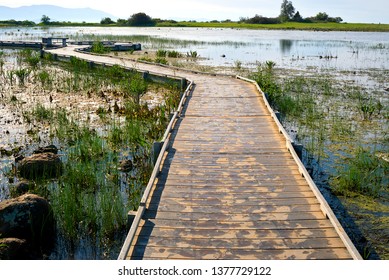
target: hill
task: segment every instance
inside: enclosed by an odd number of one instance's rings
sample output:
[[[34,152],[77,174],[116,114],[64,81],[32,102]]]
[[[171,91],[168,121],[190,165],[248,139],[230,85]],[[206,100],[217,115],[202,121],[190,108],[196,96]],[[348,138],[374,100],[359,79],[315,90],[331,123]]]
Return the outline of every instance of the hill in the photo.
[[[16,20],[29,20],[34,22],[39,23],[43,15],[48,16],[52,21],[69,22],[83,22],[83,21],[92,23],[96,22],[100,22],[102,18],[109,17],[114,20],[116,20],[116,17],[105,12],[89,8],[76,8],[78,9],[67,8],[51,5],[34,5],[30,6],[23,6],[16,8],[12,8],[4,6],[0,6],[0,21],[13,19]]]

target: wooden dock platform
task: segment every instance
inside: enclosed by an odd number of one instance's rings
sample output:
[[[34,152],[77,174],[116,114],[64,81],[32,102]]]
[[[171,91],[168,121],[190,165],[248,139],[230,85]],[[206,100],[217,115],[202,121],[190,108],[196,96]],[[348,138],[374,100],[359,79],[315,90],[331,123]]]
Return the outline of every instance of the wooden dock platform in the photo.
[[[185,77],[193,81],[183,96],[183,108],[176,112],[168,129],[162,150],[134,221],[118,259],[250,259],[362,259],[359,254],[315,185],[293,149],[292,142],[281,126],[257,85],[248,81],[234,78],[179,71],[153,65],[135,64],[142,71],[151,71]],[[80,58],[97,61],[115,63],[115,58],[95,57],[77,53]],[[60,49],[52,51],[64,55],[70,51]],[[125,62],[129,66],[134,62]]]

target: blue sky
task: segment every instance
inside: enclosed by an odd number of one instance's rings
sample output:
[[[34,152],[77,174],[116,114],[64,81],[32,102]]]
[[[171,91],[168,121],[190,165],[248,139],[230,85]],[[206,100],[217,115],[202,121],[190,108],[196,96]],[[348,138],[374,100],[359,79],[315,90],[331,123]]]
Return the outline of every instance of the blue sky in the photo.
[[[133,14],[139,12],[144,12],[155,18],[169,19],[204,20],[222,20],[226,19],[237,20],[241,17],[251,17],[257,14],[268,17],[275,17],[279,15],[282,0],[170,0],[145,0],[141,1],[121,0],[33,0],[0,0],[0,5],[12,7],[17,7],[25,5],[44,4],[49,4],[72,8],[82,8],[89,7],[104,11],[121,18],[128,18]],[[292,2],[297,11],[304,17],[314,16],[319,12],[325,12],[333,17],[340,17],[346,22],[385,23],[389,23],[389,0],[320,0],[293,0]]]

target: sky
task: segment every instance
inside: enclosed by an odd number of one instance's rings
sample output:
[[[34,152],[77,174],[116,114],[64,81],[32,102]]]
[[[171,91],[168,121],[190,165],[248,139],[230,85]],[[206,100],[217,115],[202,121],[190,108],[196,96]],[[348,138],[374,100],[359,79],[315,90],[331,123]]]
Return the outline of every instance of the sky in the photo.
[[[280,8],[282,0],[136,0],[38,0],[0,0],[0,6],[17,7],[28,5],[43,4],[48,4],[71,8],[92,8],[106,12],[120,18],[129,18],[133,13],[144,12],[154,18],[182,20],[224,20],[229,19],[235,21],[242,17],[252,17],[257,14],[267,17],[277,17],[280,13]],[[313,16],[320,12],[325,12],[332,17],[341,17],[344,22],[357,23],[389,23],[389,0],[292,0],[293,5],[303,18]]]

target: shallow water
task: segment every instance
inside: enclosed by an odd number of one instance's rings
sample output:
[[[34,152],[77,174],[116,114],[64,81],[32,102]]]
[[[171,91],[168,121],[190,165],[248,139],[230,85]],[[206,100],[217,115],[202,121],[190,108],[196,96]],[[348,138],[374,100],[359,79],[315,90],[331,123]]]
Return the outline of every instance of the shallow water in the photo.
[[[234,66],[238,61],[247,67],[255,67],[257,62],[264,62],[270,60],[276,62],[277,66],[285,68],[304,69],[309,68],[347,70],[359,70],[375,68],[380,69],[388,69],[389,53],[389,32],[338,32],[259,30],[199,28],[157,28],[105,27],[67,27],[39,28],[0,28],[0,40],[34,40],[39,41],[42,36],[64,36],[78,40],[85,39],[130,40],[136,38],[143,45],[143,49],[174,49],[185,53],[191,50],[198,52],[201,57],[206,59],[200,63],[211,66]]]

